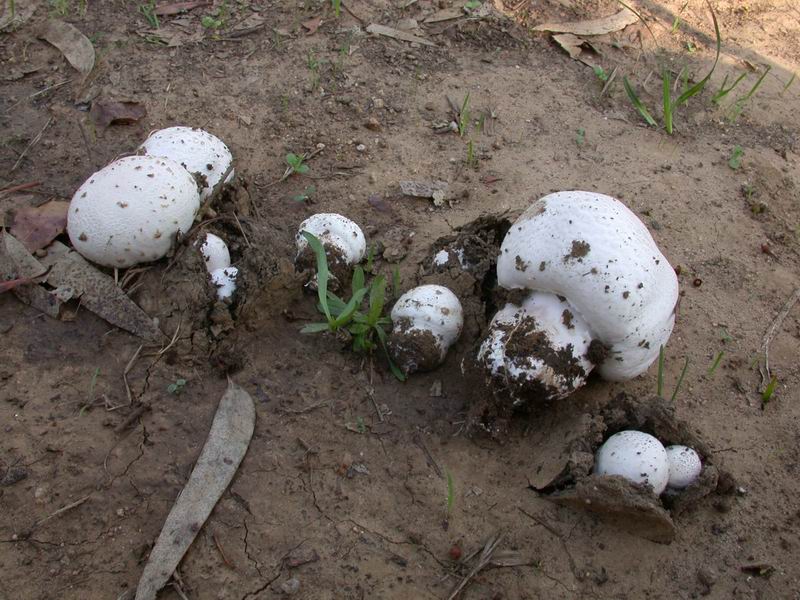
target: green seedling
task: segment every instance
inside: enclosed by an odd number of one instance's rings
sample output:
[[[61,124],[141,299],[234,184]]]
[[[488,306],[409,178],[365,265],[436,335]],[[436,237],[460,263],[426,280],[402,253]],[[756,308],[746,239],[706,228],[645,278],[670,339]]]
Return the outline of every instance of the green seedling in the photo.
[[[686,48],[689,53],[695,53],[697,49],[695,45],[691,41],[687,41],[686,44]]]
[[[320,61],[316,57],[313,51],[309,51],[307,58],[307,67],[311,75],[311,82],[312,90],[315,91],[319,88],[320,82]]]
[[[482,3],[478,0],[469,0],[463,5],[467,10],[471,11],[476,9],[480,7]]]
[[[292,200],[296,202],[304,202],[309,200],[316,190],[315,185],[310,185],[305,188],[302,192],[294,196],[292,196]],[[303,165],[307,170],[307,166]]]
[[[469,91],[465,97],[462,104],[459,114],[458,127],[459,136],[464,137],[468,130],[469,124],[470,115],[469,110],[469,104],[470,96]]]
[[[357,431],[361,434],[365,434],[366,432],[366,426],[364,418],[362,416],[358,416],[356,420],[356,425]]]
[[[157,29],[161,26],[157,15],[155,11],[156,7],[156,3],[155,0],[149,0],[148,2],[139,5],[139,11],[144,17],[150,27],[154,29]]]
[[[762,401],[762,410],[770,402],[773,396],[777,382],[777,376],[772,376],[771,380],[763,392],[761,397]]]
[[[662,345],[659,350],[657,384],[657,394],[659,397],[663,397],[664,387],[664,377],[665,355],[664,348]],[[670,400],[674,402],[679,392],[689,366],[689,358],[685,357],[684,365],[676,383],[676,385],[670,398]]]
[[[390,358],[387,346],[387,328],[391,326],[391,319],[383,314],[386,295],[386,279],[381,275],[374,277],[370,285],[366,285],[364,269],[357,265],[353,272],[351,298],[346,301],[329,290],[330,273],[324,248],[319,239],[309,232],[302,232],[316,257],[317,269],[318,310],[324,315],[328,321],[308,324],[301,329],[301,333],[312,333],[345,331],[350,335],[353,351],[370,355],[379,345],[383,351],[393,375],[401,381],[405,380],[405,376]],[[360,310],[365,297],[368,301],[366,311]]]
[[[725,353],[724,351],[720,351],[716,356],[712,364],[708,370],[708,375],[712,377],[720,364]]]
[[[167,392],[172,395],[176,395],[181,394],[184,390],[187,384],[187,380],[182,378],[178,378],[172,383],[167,386]]]
[[[734,339],[731,335],[727,330],[726,328],[721,328],[719,331],[720,340],[724,343],[728,343],[734,341]]]
[[[736,101],[732,106],[730,110],[729,118],[731,122],[735,122],[742,112],[746,104],[755,94],[762,84],[766,76],[771,70],[772,66],[767,66],[764,72],[748,92],[743,96],[736,100]]]
[[[736,145],[733,150],[731,155],[728,161],[728,166],[733,170],[737,170],[741,167],[741,163],[744,152],[741,146]]]
[[[605,72],[605,70],[600,66],[594,66],[593,69],[595,76],[602,82],[607,82],[609,78],[609,74]]]
[[[289,175],[296,173],[299,174],[305,174],[309,172],[309,166],[304,163],[305,159],[305,155],[297,155],[293,153],[289,153],[284,157],[288,165]]]
[[[204,28],[213,30],[217,30],[221,28],[223,24],[221,19],[211,15],[204,15],[201,20],[201,24]]]
[[[472,140],[469,140],[467,146],[467,150],[466,165],[470,168],[477,169],[478,165],[478,159],[475,153],[474,145]]]
[[[712,103],[716,104],[718,105],[736,86],[746,77],[747,73],[742,73],[731,85],[730,87],[726,88],[725,86],[728,80],[728,74],[726,74],[721,85],[719,90],[716,92],[712,98]]]
[[[785,93],[794,82],[796,78],[796,72],[793,72],[791,77],[788,81],[784,86],[781,92],[781,94]]]
[[[577,130],[576,143],[579,148],[583,146],[585,142],[585,130],[584,128],[580,128]]]
[[[332,7],[334,11],[334,15],[338,18],[340,16],[341,8],[341,0],[331,0]]]

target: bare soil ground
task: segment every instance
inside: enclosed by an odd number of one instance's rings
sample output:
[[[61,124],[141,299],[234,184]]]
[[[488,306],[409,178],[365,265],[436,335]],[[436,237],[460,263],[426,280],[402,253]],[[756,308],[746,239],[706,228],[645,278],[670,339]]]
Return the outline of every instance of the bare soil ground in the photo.
[[[799,82],[784,89],[800,63],[800,12],[792,0],[714,1],[723,39],[722,56],[708,88],[678,111],[674,136],[644,124],[621,87],[625,73],[660,121],[661,64],[700,80],[714,60],[714,37],[707,7],[700,1],[634,1],[655,37],[640,23],[597,39],[591,60],[617,75],[605,95],[595,73],[530,28],[540,23],[604,17],[620,9],[612,0],[497,1],[485,17],[422,25],[425,17],[463,2],[353,0],[336,20],[324,2],[219,2],[149,26],[137,2],[44,2],[29,21],[0,39],[0,189],[40,181],[22,192],[0,194],[3,214],[53,198],[67,199],[91,173],[141,143],[147,131],[175,124],[203,127],[224,139],[234,153],[240,188],[215,208],[221,216],[239,215],[207,224],[227,239],[244,282],[231,318],[214,315],[206,299],[203,267],[188,257],[168,272],[166,259],[143,274],[134,297],[177,342],[166,352],[145,346],[128,374],[134,404],[129,406],[122,375],[141,342],[80,308],[70,321],[51,320],[7,294],[0,295],[0,599],[131,599],[146,556],[193,466],[230,373],[257,401],[257,427],[246,460],[179,568],[181,592],[193,600],[282,598],[286,580],[297,578],[300,598],[446,598],[466,573],[450,551],[456,546],[465,556],[502,531],[501,550],[515,552],[522,565],[486,568],[470,580],[463,598],[800,598],[800,395],[800,307],[789,313],[768,349],[778,387],[763,409],[758,368],[764,334],[800,281]],[[668,394],[688,356],[688,373],[674,403],[738,483],[734,497],[704,500],[677,518],[678,537],[670,546],[647,541],[567,507],[556,506],[528,487],[540,463],[536,444],[549,420],[539,413],[517,415],[502,442],[465,427],[469,410],[487,391],[464,380],[459,363],[474,351],[484,322],[471,322],[442,367],[400,384],[377,359],[372,367],[331,336],[300,336],[298,330],[316,311],[291,270],[296,226],[313,212],[342,212],[363,226],[370,242],[384,244],[375,268],[388,275],[398,265],[404,290],[416,282],[436,240],[482,215],[518,211],[544,193],[568,189],[594,190],[621,198],[641,217],[672,264],[680,267],[682,298],[677,325],[665,353]],[[48,17],[66,19],[93,40],[98,65],[85,81],[35,32]],[[614,385],[594,377],[560,409],[592,415],[621,391],[645,397],[656,390],[656,367],[634,381]],[[105,99],[144,104],[148,115],[137,123],[95,129],[87,110]],[[397,182],[408,179],[447,181],[451,200],[441,207],[400,194]],[[460,103],[468,92],[475,120],[466,137],[434,132],[435,123],[451,121],[447,95]],[[408,28],[412,18],[435,48],[363,33],[366,23]],[[310,172],[273,185],[283,172],[286,152],[309,152],[325,146],[309,163]],[[749,90],[768,64],[773,68],[736,121],[727,118],[726,106]],[[728,74],[728,83],[744,71],[748,77],[718,108],[710,100]],[[143,402],[151,408],[122,431],[118,429]],[[451,475],[455,494],[448,519],[446,472]],[[744,151],[737,169],[728,163],[737,146]],[[180,591],[171,585],[160,596],[177,600]],[[179,378],[188,382],[177,394],[167,390]],[[769,565],[758,574],[741,568],[752,564]],[[719,352],[725,352],[718,369],[708,372]],[[469,139],[476,159],[467,165]]]

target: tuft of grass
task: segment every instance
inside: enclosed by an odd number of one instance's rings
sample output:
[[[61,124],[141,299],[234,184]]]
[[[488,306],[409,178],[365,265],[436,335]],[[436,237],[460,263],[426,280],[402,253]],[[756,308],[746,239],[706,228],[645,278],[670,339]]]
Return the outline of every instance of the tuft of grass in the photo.
[[[595,76],[602,82],[608,82],[609,76],[601,66],[594,66],[593,69]]]
[[[664,346],[662,345],[659,350],[657,384],[657,395],[663,398],[664,386],[664,377],[665,357]],[[670,400],[674,402],[677,397],[689,366],[689,358],[685,356],[684,365],[679,376],[672,394]]]
[[[740,75],[731,85],[730,87],[726,88],[725,86],[728,80],[728,74],[726,74],[721,85],[719,90],[713,95],[712,99],[712,103],[717,104],[717,105],[746,77],[747,73],[745,72]]]
[[[157,30],[160,26],[159,18],[155,12],[156,4],[155,0],[148,0],[148,2],[139,5],[138,9],[145,19],[150,27]]]
[[[737,99],[731,107],[729,115],[730,122],[735,122],[741,114],[746,104],[756,93],[771,70],[771,65],[768,65],[764,72],[745,95]]]
[[[326,322],[309,323],[301,329],[301,333],[313,333],[345,331],[350,337],[353,351],[370,355],[378,346],[383,350],[391,371],[398,380],[404,381],[405,377],[390,357],[387,345],[387,330],[391,325],[391,319],[383,314],[386,296],[386,278],[381,275],[374,277],[369,285],[365,284],[365,271],[360,265],[354,268],[352,280],[352,296],[346,301],[329,290],[330,273],[324,247],[318,238],[309,232],[303,231],[302,233],[316,257],[317,269],[318,310],[326,317]],[[367,302],[366,310],[362,310],[362,305],[365,298]]]
[[[472,140],[469,140],[467,146],[467,151],[466,164],[468,168],[478,169],[478,159],[474,148],[474,144]]]
[[[777,384],[777,376],[773,376],[767,386],[763,392],[761,397],[762,401],[762,410],[770,402],[774,394],[775,388]]]
[[[728,166],[733,170],[737,170],[741,167],[741,163],[744,152],[743,148],[737,144],[733,150],[731,155],[728,161]]]
[[[576,143],[579,148],[583,146],[585,142],[585,130],[584,128],[580,128],[577,130]]]
[[[651,126],[657,127],[657,122],[656,122],[638,96],[628,80],[627,76],[623,76],[623,84],[626,92],[632,104],[647,123]]]

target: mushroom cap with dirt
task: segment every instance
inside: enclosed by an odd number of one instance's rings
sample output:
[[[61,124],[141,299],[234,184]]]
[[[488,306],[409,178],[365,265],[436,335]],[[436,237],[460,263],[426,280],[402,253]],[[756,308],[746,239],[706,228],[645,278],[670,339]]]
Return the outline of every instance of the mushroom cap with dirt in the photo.
[[[497,264],[497,283],[504,288],[537,295],[535,305],[543,305],[545,295],[549,296],[549,311],[531,312],[524,302],[516,320],[518,326],[510,329],[504,316],[494,322],[479,355],[494,380],[507,386],[510,373],[526,359],[508,350],[513,345],[522,353],[533,351],[538,362],[512,378],[517,390],[529,387],[532,396],[548,398],[564,397],[581,385],[594,365],[606,380],[623,381],[644,373],[658,356],[660,347],[666,344],[673,328],[678,297],[678,282],[675,272],[661,252],[644,224],[621,202],[609,196],[593,192],[567,191],[548,195],[534,202],[517,220],[504,238]],[[489,352],[487,346],[506,345],[504,362],[497,362],[498,351]],[[590,340],[588,344],[559,341],[571,337]],[[579,377],[568,376],[578,368],[585,372]],[[562,310],[552,310],[557,301]],[[515,338],[531,338],[526,342]]]
[[[297,252],[295,264],[299,270],[316,269],[316,259],[307,239],[302,235],[304,231],[312,234],[317,237],[325,250],[330,271],[333,276],[339,283],[348,281],[351,267],[361,261],[366,253],[366,240],[363,232],[357,224],[345,216],[334,213],[319,213],[311,216],[302,222],[295,237]]]
[[[393,327],[387,343],[391,356],[401,370],[405,373],[430,370],[442,363],[450,346],[457,340],[463,327],[463,312],[460,301],[454,293],[446,287],[438,285],[422,285],[406,292],[396,302],[391,312]]]
[[[195,179],[179,164],[166,158],[149,156],[129,156],[115,161],[89,177],[74,194],[69,206],[67,231],[74,248],[86,258],[102,266],[123,268],[160,259],[168,253],[178,233],[188,233],[201,203]]]
[[[153,132],[140,147],[140,153],[148,155],[168,158],[180,164],[189,172],[196,175],[201,189],[201,202],[206,200],[225,173],[231,168],[225,183],[232,181],[234,174],[232,167],[233,157],[229,149],[223,141],[210,133],[201,129],[182,126],[174,126]]]

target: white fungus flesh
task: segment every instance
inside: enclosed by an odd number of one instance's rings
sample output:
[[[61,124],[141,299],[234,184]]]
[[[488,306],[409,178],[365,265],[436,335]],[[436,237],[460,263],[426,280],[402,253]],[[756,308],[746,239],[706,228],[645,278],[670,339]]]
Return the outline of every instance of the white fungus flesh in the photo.
[[[678,297],[678,282],[674,270],[656,245],[645,225],[622,202],[603,194],[579,191],[568,191],[548,195],[533,203],[513,225],[503,241],[497,266],[498,284],[505,288],[546,292],[566,298],[575,314],[585,321],[594,338],[610,351],[596,366],[605,379],[613,381],[627,380],[644,372],[657,358],[660,346],[665,345],[673,328]]]
[[[666,488],[670,475],[667,453],[660,441],[651,435],[639,431],[627,430],[611,435],[595,454],[594,473],[600,475],[618,475],[634,483],[651,485],[656,495],[660,495]]]
[[[231,297],[234,293],[236,289],[236,279],[238,275],[238,269],[235,267],[229,267],[225,268],[221,268],[211,272],[211,279],[212,283],[217,289],[217,296],[219,300],[224,300]]]
[[[214,187],[233,163],[233,156],[223,141],[205,130],[181,126],[175,126],[153,132],[140,147],[140,152],[152,156],[166,157],[180,164],[191,173],[198,174],[201,185],[201,202],[206,200]],[[229,183],[235,175],[232,168],[224,183]]]
[[[130,156],[114,161],[88,178],[75,193],[69,206],[67,231],[74,248],[87,259],[107,267],[123,268],[160,259],[169,251],[178,233],[188,232],[201,203],[194,178],[178,163],[165,158],[148,156]]]
[[[670,445],[666,449],[669,465],[669,479],[667,484],[670,489],[679,490],[684,489],[696,481],[702,470],[702,463],[700,458],[696,451],[686,446],[680,445]]]
[[[463,311],[460,301],[454,293],[446,287],[438,285],[424,285],[409,290],[398,299],[391,312],[393,327],[389,340],[390,351],[401,369],[407,373],[419,370],[429,370],[439,365],[444,359],[448,350],[458,338],[463,327]]]
[[[488,337],[484,341],[477,356],[494,378],[503,379],[505,387],[513,392],[517,389],[535,390],[538,398],[547,399],[557,399],[565,397],[581,386],[592,369],[592,364],[586,357],[591,339],[591,333],[588,326],[566,299],[562,299],[550,293],[534,292],[519,306],[510,303],[496,313],[491,323]]]
[[[224,269],[230,266],[231,262],[229,250],[225,242],[219,237],[211,233],[206,233],[200,246],[200,252],[204,259],[208,272],[211,273],[220,269]]]
[[[354,265],[361,261],[366,253],[366,241],[362,230],[355,222],[339,214],[331,213],[319,213],[312,216],[302,222],[296,237],[296,246],[299,257],[308,246],[308,242],[301,232],[306,231],[316,236],[327,250],[334,249],[347,265]]]

